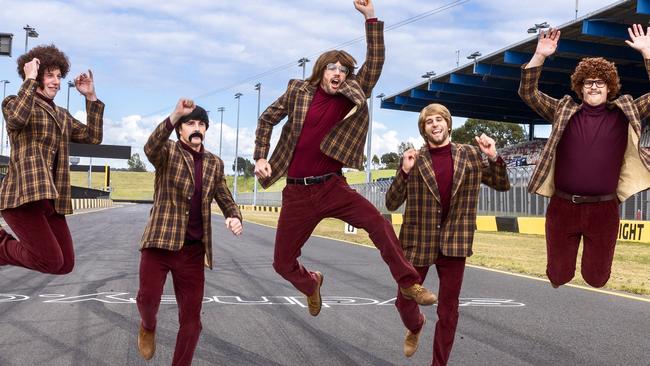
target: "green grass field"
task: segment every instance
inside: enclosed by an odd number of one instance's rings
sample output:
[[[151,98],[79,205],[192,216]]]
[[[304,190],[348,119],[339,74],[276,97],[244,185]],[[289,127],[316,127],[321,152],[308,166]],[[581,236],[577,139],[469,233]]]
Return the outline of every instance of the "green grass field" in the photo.
[[[154,172],[141,172],[111,171],[111,185],[113,189],[112,198],[117,199],[149,200],[153,198]],[[88,174],[85,172],[71,172],[71,184],[75,186],[88,187]],[[254,181],[253,177],[244,178],[240,176],[238,179],[238,192],[252,192],[254,188]],[[366,178],[366,172],[349,172],[345,174],[349,184],[353,184],[364,183]],[[103,189],[105,185],[105,173],[92,173],[91,182],[91,188],[99,189]],[[373,170],[371,175],[373,179],[394,176],[396,170]],[[276,192],[280,191],[284,188],[285,182],[284,177],[266,190],[261,189],[258,185],[260,191]],[[227,176],[226,181],[232,192],[233,180],[234,176]]]

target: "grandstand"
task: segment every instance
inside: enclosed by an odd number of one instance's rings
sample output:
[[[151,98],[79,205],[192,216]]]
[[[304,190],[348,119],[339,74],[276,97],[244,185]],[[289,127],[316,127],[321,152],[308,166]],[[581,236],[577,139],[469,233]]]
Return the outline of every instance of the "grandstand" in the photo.
[[[536,140],[519,143],[515,145],[509,146],[499,149],[499,153],[506,163],[508,167],[524,166],[529,165],[536,165],[540,158],[547,139],[536,139]]]

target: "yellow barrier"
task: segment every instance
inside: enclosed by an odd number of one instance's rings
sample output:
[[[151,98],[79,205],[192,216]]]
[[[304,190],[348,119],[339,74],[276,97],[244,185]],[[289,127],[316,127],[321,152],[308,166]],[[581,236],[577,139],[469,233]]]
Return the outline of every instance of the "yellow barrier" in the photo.
[[[494,232],[498,231],[497,228],[496,217],[494,216],[477,216],[476,221],[476,230],[481,231],[490,231]]]
[[[545,235],[545,218],[541,217],[518,217],[517,219],[518,223],[519,233],[530,234]]]

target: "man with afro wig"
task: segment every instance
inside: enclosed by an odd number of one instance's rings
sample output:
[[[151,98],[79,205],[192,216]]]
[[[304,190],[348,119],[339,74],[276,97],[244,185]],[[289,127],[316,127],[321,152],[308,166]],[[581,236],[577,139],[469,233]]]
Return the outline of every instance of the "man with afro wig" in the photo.
[[[7,174],[0,186],[0,212],[15,236],[0,228],[0,266],[7,265],[18,266],[49,274],[66,274],[72,271],[74,264],[74,253],[71,235],[64,215],[72,213],[71,190],[69,172],[69,142],[96,144],[102,143],[104,104],[97,99],[92,71],[82,73],[74,79],[75,88],[86,98],[87,124],[83,123],[74,118],[66,109],[56,106],[53,100],[60,89],[61,81],[69,72],[70,64],[67,56],[53,45],[36,47],[18,58],[18,73],[24,81],[16,95],[9,96],[2,103],[2,112],[5,118],[11,150]]]
[[[636,193],[650,187],[650,151],[640,145],[641,120],[650,116],[650,93],[634,99],[629,95],[619,95],[621,85],[615,64],[602,58],[586,58],[580,61],[571,77],[571,87],[581,101],[580,105],[569,95],[556,99],[538,91],[538,82],[545,59],[555,53],[561,30],[551,29],[540,33],[535,53],[528,64],[523,65],[519,95],[537,113],[552,124],[551,133],[528,187],[529,192],[551,198],[546,213],[547,275],[553,287],[558,287],[571,281],[575,273],[578,248],[582,238],[584,244],[581,265],[582,278],[590,285],[597,288],[605,285],[610,277],[619,224],[619,204]],[[631,38],[625,42],[643,55],[646,69],[650,70],[650,28],[645,32],[641,26],[636,24],[627,29]]]

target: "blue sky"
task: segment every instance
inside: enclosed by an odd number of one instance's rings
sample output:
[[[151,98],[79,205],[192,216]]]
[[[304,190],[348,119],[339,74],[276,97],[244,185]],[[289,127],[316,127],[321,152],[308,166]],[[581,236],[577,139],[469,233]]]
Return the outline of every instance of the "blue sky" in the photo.
[[[253,86],[259,81],[262,85],[261,102],[262,110],[282,94],[290,78],[302,78],[302,69],[297,66],[297,60],[305,56],[313,60],[324,51],[364,35],[363,16],[352,7],[352,0],[281,1],[277,0],[218,1],[210,0],[161,1],[156,0],[52,1],[22,0],[0,0],[0,33],[14,33],[13,57],[0,57],[0,80],[8,78],[7,95],[16,93],[21,83],[16,70],[16,58],[24,52],[25,33],[22,28],[27,24],[36,28],[40,37],[29,39],[29,46],[54,43],[68,55],[72,65],[68,80],[90,67],[94,72],[98,97],[106,104],[104,138],[106,144],[129,145],[142,156],[142,147],[153,128],[169,114],[179,97],[193,98],[210,112],[211,123],[206,138],[207,150],[219,152],[219,107],[225,107],[222,157],[230,168],[235,157],[235,134],[237,102],[233,94],[243,92],[240,109],[239,155],[251,159],[253,150],[257,111],[257,93]],[[427,1],[423,0],[376,0],[375,5],[377,16],[389,26],[424,13],[449,5],[447,9],[386,32],[386,63],[375,92],[391,95],[423,81],[420,75],[431,69],[441,74],[456,66],[456,50],[460,50],[460,64],[468,62],[465,56],[477,50],[486,55],[530,36],[525,31],[534,23],[548,22],[552,25],[559,25],[574,19],[576,2],[567,0],[528,1],[510,0]],[[410,141],[421,146],[414,113],[383,110],[375,103],[373,123],[373,156],[396,150],[400,141]],[[70,94],[70,111],[79,119],[85,119],[83,99],[73,88]],[[579,17],[614,2],[609,0],[579,1]],[[344,48],[361,63],[365,56],[365,42],[357,42]],[[126,161],[93,159],[93,162],[124,168]],[[63,85],[55,101],[60,106],[66,106],[67,86]],[[465,119],[454,118],[454,127],[461,125]],[[274,141],[279,135],[279,128],[275,128]],[[311,70],[311,61],[307,66],[307,76]]]

